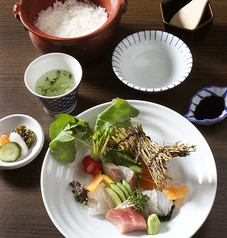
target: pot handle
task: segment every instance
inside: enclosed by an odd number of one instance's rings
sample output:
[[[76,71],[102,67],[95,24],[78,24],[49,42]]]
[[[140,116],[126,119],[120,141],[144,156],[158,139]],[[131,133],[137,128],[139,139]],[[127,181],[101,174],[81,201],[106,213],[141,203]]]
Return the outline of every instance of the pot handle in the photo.
[[[21,17],[20,19],[21,11],[21,3],[18,3],[13,6],[13,11],[15,18],[19,20],[21,23]],[[27,29],[25,27],[24,28],[27,32]]]
[[[21,21],[20,17],[21,11],[21,3],[18,3],[13,6],[13,11],[15,18],[19,20],[20,21]]]
[[[121,18],[122,15],[126,12],[128,3],[128,0],[119,0],[120,8],[118,16],[118,22],[120,22]]]

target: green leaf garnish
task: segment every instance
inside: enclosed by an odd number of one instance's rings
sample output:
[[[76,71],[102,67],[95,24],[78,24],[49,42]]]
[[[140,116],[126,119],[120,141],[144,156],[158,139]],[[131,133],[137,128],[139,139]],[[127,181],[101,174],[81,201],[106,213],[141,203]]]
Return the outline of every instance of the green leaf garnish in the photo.
[[[146,194],[142,194],[143,189],[139,187],[135,190],[134,190],[131,196],[125,201],[116,207],[122,209],[128,207],[133,207],[135,210],[142,211],[146,210],[147,206],[147,203],[150,198]]]
[[[98,115],[97,120],[95,126],[95,131],[90,127],[89,123],[81,118],[65,114],[60,114],[55,117],[56,121],[51,124],[50,129],[50,137],[52,141],[49,146],[52,152],[55,153],[57,158],[61,159],[66,162],[74,162],[76,155],[75,139],[79,141],[86,145],[91,151],[92,157],[94,159],[100,159],[100,158],[105,150],[110,137],[115,134],[114,127],[119,127],[123,128],[127,127],[131,125],[131,117],[135,117],[139,114],[139,110],[133,107],[126,102],[122,99],[117,98],[113,100],[111,106]]]

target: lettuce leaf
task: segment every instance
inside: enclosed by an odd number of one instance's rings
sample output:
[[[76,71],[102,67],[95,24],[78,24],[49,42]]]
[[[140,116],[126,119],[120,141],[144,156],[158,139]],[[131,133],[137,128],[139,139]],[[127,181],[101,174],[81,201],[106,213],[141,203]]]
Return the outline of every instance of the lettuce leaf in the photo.
[[[55,116],[56,121],[51,124],[50,128],[49,133],[51,140],[53,140],[58,136],[60,132],[64,130],[68,123],[72,124],[76,122],[74,117],[70,115],[66,114],[60,114]]]
[[[115,126],[119,128],[126,128],[130,126],[131,124],[131,117],[137,117],[139,114],[139,110],[132,106],[126,101],[122,99],[118,98],[112,100],[112,105],[105,110],[101,113],[99,114],[96,122],[95,129],[96,131],[100,131],[108,129],[110,133],[111,132],[114,132],[113,127]]]
[[[56,157],[68,163],[75,161],[77,151],[75,145],[75,140],[78,140],[85,144],[91,151],[93,159],[99,159],[104,151],[107,143],[110,136],[114,135],[115,133],[114,127],[126,128],[131,125],[131,117],[135,117],[139,115],[139,110],[132,106],[122,99],[117,98],[113,100],[110,106],[97,116],[97,118],[94,131],[92,127],[90,127],[89,123],[81,118],[73,116],[66,114],[60,114],[55,117],[56,121],[51,124],[50,129],[50,137],[52,141],[49,146],[52,152],[55,153]],[[89,140],[92,142],[90,146]],[[80,137],[77,136],[79,132]]]

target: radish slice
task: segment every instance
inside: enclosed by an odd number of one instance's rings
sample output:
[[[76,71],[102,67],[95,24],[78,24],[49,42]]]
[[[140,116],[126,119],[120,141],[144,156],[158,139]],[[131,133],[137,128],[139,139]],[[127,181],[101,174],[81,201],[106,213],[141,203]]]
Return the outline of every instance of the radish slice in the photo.
[[[28,151],[27,145],[26,144],[22,138],[18,133],[12,132],[9,137],[10,141],[12,141],[16,142],[21,146],[22,150],[22,156],[23,156],[27,155]]]

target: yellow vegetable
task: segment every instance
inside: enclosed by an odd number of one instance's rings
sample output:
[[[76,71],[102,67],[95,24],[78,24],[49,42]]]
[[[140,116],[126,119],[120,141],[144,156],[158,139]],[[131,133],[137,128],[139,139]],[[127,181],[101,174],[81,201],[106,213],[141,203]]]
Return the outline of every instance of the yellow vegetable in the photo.
[[[185,197],[186,193],[188,189],[188,186],[180,186],[182,187],[174,186],[170,186],[169,188],[165,189],[162,190],[162,192],[168,196],[170,200],[176,200],[176,199]]]
[[[91,183],[86,187],[85,188],[85,189],[90,191],[91,192],[94,190],[103,179],[102,173],[100,169],[94,176],[92,179]]]
[[[110,183],[114,183],[114,181],[108,176],[104,174],[102,174],[104,184],[109,187],[110,187]]]

